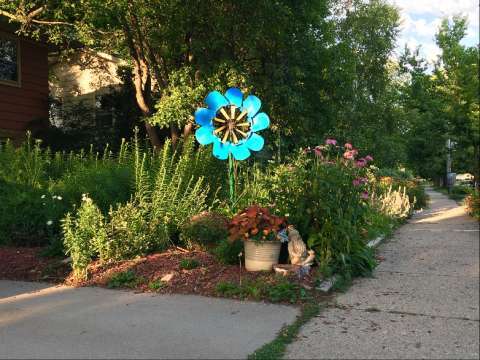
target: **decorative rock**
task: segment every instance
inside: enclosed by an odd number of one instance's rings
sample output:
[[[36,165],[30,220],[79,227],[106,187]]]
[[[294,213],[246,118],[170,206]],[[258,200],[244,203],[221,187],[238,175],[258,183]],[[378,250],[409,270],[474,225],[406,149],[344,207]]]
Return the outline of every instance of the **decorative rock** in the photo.
[[[163,276],[161,279],[162,282],[167,282],[167,283],[171,281],[174,275],[174,273],[170,273],[168,274]]]
[[[273,266],[274,271],[278,274],[280,274],[284,276],[286,276],[289,274],[298,274],[300,270],[301,266],[300,265],[290,264],[278,264]]]

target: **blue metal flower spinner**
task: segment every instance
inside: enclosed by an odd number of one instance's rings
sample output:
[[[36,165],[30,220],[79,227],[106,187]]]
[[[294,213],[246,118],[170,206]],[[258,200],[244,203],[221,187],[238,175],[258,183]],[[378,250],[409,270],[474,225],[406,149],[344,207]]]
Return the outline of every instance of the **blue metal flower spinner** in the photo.
[[[235,160],[246,160],[251,154],[251,150],[256,151],[260,151],[264,145],[264,138],[256,133],[269,127],[270,121],[267,114],[259,111],[261,107],[261,100],[252,94],[243,99],[243,94],[239,88],[229,88],[224,95],[217,91],[210,92],[204,100],[208,108],[200,108],[195,111],[195,122],[200,126],[196,131],[195,136],[198,142],[203,145],[207,145],[213,143],[213,155],[219,159],[226,160],[231,154]]]

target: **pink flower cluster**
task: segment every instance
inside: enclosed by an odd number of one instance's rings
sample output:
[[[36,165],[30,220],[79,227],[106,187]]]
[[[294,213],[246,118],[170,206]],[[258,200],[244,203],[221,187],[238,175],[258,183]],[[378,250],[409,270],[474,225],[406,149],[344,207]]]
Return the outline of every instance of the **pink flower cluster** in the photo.
[[[365,167],[369,162],[373,161],[373,158],[370,154],[362,158],[355,159],[358,154],[358,150],[354,148],[352,144],[347,142],[345,143],[343,148],[345,149],[343,156],[344,159],[354,161],[354,165],[359,168]],[[305,154],[309,153],[314,152],[315,156],[319,158],[324,159],[322,151],[329,151],[329,146],[333,146],[337,147],[337,140],[333,138],[328,138],[324,141],[326,145],[319,145],[314,148],[308,147],[303,150]],[[330,163],[330,161],[327,162]]]
[[[355,166],[358,167],[365,167],[368,163],[369,161],[373,161],[373,157],[372,157],[369,155],[368,154],[365,158],[361,158],[355,161]]]
[[[343,157],[348,160],[352,160],[354,159],[357,154],[358,156],[358,152],[357,150],[352,148],[351,150],[348,150],[344,152]]]

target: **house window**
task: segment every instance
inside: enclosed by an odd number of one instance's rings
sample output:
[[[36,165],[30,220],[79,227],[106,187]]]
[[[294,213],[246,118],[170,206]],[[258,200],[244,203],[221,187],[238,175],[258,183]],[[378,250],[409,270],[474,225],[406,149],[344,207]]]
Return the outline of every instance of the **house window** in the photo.
[[[18,39],[11,36],[0,33],[0,84],[16,86],[20,86],[20,48]]]

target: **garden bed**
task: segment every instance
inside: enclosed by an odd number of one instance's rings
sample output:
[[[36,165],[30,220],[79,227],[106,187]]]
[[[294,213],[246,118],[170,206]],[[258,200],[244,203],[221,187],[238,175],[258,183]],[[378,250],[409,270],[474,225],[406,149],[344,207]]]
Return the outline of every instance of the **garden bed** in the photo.
[[[98,261],[92,262],[89,267],[89,278],[84,281],[74,280],[69,264],[62,263],[62,259],[41,257],[42,248],[0,248],[0,279],[52,282],[75,286],[98,286],[112,288],[130,289],[135,291],[168,294],[189,294],[250,300],[301,304],[315,297],[325,296],[315,291],[314,271],[301,280],[295,277],[287,278],[276,275],[272,272],[246,272],[243,267],[240,273],[238,265],[222,265],[211,254],[201,251],[184,251],[173,249],[127,261],[122,261],[109,264],[102,264]],[[181,268],[192,266],[197,265],[191,269]],[[162,281],[166,277],[171,279]]]

